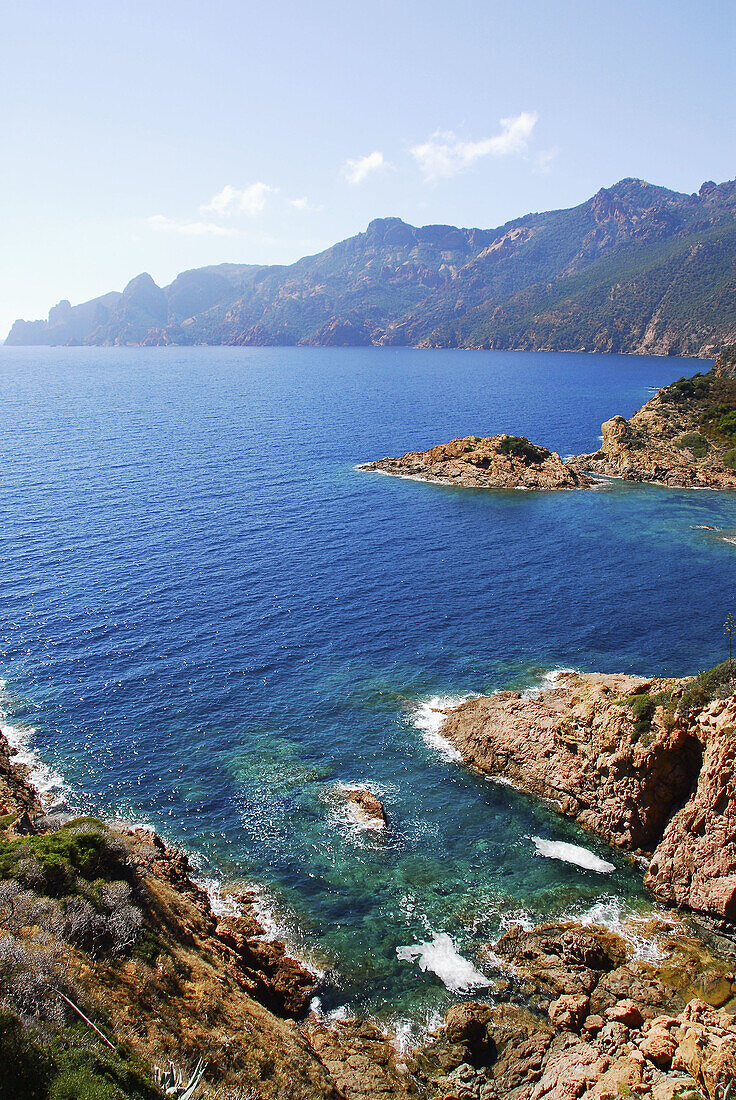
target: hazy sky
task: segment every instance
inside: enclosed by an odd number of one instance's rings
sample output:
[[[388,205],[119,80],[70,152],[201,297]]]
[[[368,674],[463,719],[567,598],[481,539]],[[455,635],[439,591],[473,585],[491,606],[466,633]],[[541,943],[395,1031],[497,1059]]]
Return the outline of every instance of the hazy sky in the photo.
[[[124,284],[144,269],[163,285],[185,268],[224,261],[285,263],[362,230],[373,217],[395,215],[414,223],[442,222],[490,227],[530,211],[573,205],[624,176],[636,176],[690,193],[706,180],[736,177],[736,1],[730,0],[348,0],[259,1],[0,0],[3,54],[0,66],[0,204],[4,217],[0,256],[0,335],[16,317],[41,317],[63,296],[75,303]]]

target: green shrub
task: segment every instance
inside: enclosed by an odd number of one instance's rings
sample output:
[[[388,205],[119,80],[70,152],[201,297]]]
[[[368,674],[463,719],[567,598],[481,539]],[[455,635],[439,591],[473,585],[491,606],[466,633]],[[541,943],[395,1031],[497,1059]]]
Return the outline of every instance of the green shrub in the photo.
[[[700,672],[685,688],[678,704],[678,710],[685,713],[689,711],[701,708],[720,696],[730,694],[733,689],[732,676],[736,671],[736,659],[732,666],[730,662],[726,661],[706,671]]]
[[[669,386],[662,389],[660,393],[661,400],[678,404],[688,404],[694,401],[701,401],[707,397],[715,377],[713,370],[704,376],[701,371],[689,378],[682,378]]]
[[[657,707],[669,708],[671,701],[671,692],[664,691],[653,695],[647,692],[642,692],[626,697],[623,701],[630,709],[634,718],[634,739],[647,743],[651,732],[653,718]]]
[[[19,1018],[10,1012],[0,1009],[0,1078],[0,1100],[45,1100],[48,1094],[48,1087],[53,1075],[53,1063],[49,1052],[31,1039]]]
[[[725,453],[722,460],[724,465],[729,469],[736,470],[736,448],[732,448]]]
[[[715,427],[716,432],[724,439],[732,440],[736,440],[736,411],[732,410],[722,414],[716,422]]]
[[[0,1008],[0,1100],[157,1100],[162,1095],[153,1084],[148,1071],[124,1049],[115,1051],[105,1048],[81,1025],[50,1033],[43,1033],[27,1026],[12,1012]]]
[[[524,437],[505,436],[497,446],[498,453],[511,455],[533,464],[542,464],[549,453],[546,449],[536,446]]]
[[[14,840],[0,840],[0,879],[13,878],[29,885],[38,893],[57,897],[79,892],[80,879],[89,884],[98,879],[121,879],[130,877],[130,870],[126,867],[124,850],[102,823],[91,819],[80,819],[53,833],[26,837]],[[84,894],[90,894],[90,889],[84,889]]]
[[[692,432],[681,436],[674,445],[680,449],[688,449],[697,458],[702,458],[707,454],[710,448],[706,439],[698,433]]]

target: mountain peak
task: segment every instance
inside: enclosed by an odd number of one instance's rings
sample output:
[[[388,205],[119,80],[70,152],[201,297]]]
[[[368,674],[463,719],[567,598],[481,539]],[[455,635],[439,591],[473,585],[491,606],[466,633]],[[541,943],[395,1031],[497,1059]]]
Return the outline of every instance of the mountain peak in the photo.
[[[8,339],[9,344],[80,344],[387,345],[617,351],[710,355],[719,345],[736,341],[732,315],[722,291],[724,265],[736,266],[736,183],[704,184],[700,196],[682,194],[627,176],[572,209],[530,214],[496,228],[471,229],[439,224],[416,227],[397,217],[375,218],[363,232],[283,268],[227,264],[183,272],[168,286],[160,289],[147,271],[136,276],[125,289],[73,307],[65,300],[52,309],[50,321],[17,322]]]

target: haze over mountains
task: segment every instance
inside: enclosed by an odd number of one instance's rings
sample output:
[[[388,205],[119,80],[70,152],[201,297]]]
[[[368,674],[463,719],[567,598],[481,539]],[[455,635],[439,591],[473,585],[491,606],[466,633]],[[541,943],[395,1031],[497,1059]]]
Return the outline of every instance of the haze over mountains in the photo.
[[[183,272],[168,287],[160,288],[146,272],[135,277],[122,292],[113,291],[74,307],[64,300],[50,310],[47,321],[16,321],[5,343],[12,345],[382,345],[537,350],[622,352],[708,356],[736,338],[736,182],[704,183],[697,195],[686,195],[634,179],[625,179],[574,208],[527,215],[495,229],[463,229],[441,224],[416,228],[397,218],[374,219],[366,231],[289,266],[218,265]]]

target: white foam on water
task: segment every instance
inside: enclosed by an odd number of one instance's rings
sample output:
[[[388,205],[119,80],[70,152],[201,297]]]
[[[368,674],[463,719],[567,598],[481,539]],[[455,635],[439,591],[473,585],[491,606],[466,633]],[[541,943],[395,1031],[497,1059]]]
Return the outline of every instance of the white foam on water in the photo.
[[[219,879],[214,878],[195,879],[196,882],[207,894],[212,912],[219,917],[231,916],[236,917],[241,916],[243,911],[241,906],[236,897],[231,894],[223,892],[223,884]],[[258,915],[259,923],[262,918]]]
[[[60,810],[69,809],[69,789],[61,773],[55,770],[45,763],[33,746],[36,730],[30,726],[10,724],[7,720],[9,713],[10,700],[6,692],[6,681],[0,678],[0,729],[4,735],[11,750],[10,763],[28,768],[28,782],[38,792],[45,809],[51,812]]]
[[[533,698],[537,696],[545,690],[555,687],[561,678],[566,675],[576,673],[580,670],[568,667],[560,667],[547,671],[542,675],[538,684],[525,690],[521,696],[525,698]]]
[[[649,914],[637,912],[618,897],[607,896],[600,899],[586,910],[573,910],[566,914],[563,919],[575,921],[584,926],[597,925],[605,927],[617,934],[629,944],[632,949],[634,958],[654,964],[661,962],[666,957],[656,937],[651,933],[651,919],[662,920],[671,928],[677,928],[681,923],[669,913],[653,908]]]
[[[421,733],[425,744],[434,751],[447,763],[459,763],[462,759],[462,753],[446,738],[440,732],[447,718],[448,712],[462,703],[477,696],[469,693],[464,695],[450,696],[435,695],[417,705],[412,714],[410,721]]]
[[[413,945],[396,947],[396,954],[399,960],[409,962],[417,961],[420,969],[424,972],[430,971],[440,978],[448,990],[455,993],[461,993],[487,987],[491,984],[489,979],[483,974],[468,960],[459,954],[451,937],[446,933],[436,933],[432,940]]]
[[[522,788],[518,784],[506,777],[499,775],[490,775],[485,777],[488,782],[491,782],[497,785],[505,786],[521,792]]]
[[[529,837],[535,845],[536,853],[545,858],[549,858],[572,864],[601,874],[615,872],[615,865],[600,858],[591,851],[580,846],[564,842],[549,840],[536,836]]]
[[[537,924],[527,910],[522,909],[518,909],[502,914],[500,921],[500,933],[501,935],[513,926],[519,926],[525,931],[530,932]]]
[[[388,1025],[388,1031],[393,1034],[392,1043],[399,1056],[399,1064],[403,1064],[403,1060],[414,1050],[424,1045],[428,1037],[439,1029],[443,1021],[443,1015],[436,1011],[427,1012],[423,1021],[401,1017],[389,1020]]]

